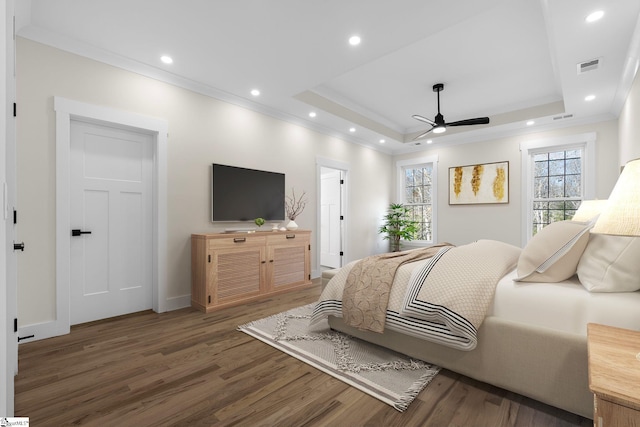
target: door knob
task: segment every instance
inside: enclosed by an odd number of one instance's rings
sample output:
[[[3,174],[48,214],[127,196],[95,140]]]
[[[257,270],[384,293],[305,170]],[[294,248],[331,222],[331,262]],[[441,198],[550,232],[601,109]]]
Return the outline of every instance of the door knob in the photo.
[[[15,252],[17,250],[24,251],[25,246],[23,242],[18,243],[14,243],[13,246]]]
[[[71,230],[71,235],[74,236],[80,236],[84,234],[91,234],[91,231],[82,231],[79,229],[75,229]]]

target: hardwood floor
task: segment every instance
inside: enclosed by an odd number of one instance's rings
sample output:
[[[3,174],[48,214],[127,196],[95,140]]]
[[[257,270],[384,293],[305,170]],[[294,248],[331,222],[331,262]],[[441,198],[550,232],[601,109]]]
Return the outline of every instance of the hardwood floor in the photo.
[[[74,326],[69,335],[19,345],[19,373],[15,382],[16,416],[28,416],[32,426],[96,425],[100,426],[370,426],[592,426],[592,421],[448,371],[443,370],[403,413],[237,330],[238,325],[315,301],[321,292],[317,280],[312,287],[252,303],[207,314],[188,309],[159,314],[150,311]]]

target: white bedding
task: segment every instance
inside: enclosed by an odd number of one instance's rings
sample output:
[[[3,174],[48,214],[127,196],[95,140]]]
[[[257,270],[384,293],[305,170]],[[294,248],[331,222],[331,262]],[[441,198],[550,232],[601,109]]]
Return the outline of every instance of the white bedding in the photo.
[[[522,323],[539,326],[586,336],[586,323],[598,323],[640,331],[640,291],[613,293],[590,293],[580,283],[576,276],[564,282],[552,283],[513,282],[513,278],[518,277],[515,270],[502,277],[497,286],[493,304],[487,314]]]

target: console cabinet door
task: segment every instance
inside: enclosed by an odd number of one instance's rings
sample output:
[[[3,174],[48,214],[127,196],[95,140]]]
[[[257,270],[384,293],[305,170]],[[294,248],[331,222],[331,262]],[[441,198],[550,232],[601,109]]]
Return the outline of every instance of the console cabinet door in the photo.
[[[306,283],[310,283],[310,254],[309,245],[310,243],[309,234],[286,233],[273,236],[269,236],[267,242],[268,276],[267,281],[272,291],[292,286],[298,286]]]
[[[247,240],[230,245],[224,240],[210,240],[210,249],[211,259],[208,288],[209,302],[207,306],[220,305],[239,300],[252,298],[264,292],[265,288],[265,243],[263,239]]]

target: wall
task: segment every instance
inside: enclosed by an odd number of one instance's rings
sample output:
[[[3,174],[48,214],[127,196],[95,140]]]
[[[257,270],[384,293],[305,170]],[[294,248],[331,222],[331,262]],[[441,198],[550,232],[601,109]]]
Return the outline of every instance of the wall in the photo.
[[[619,158],[619,165],[622,166],[631,160],[640,158],[640,120],[637,119],[640,118],[640,73],[638,73],[635,78],[634,82],[620,115],[619,120],[620,153]]]
[[[286,186],[308,191],[309,203],[305,211],[296,221],[301,228],[313,230],[312,246],[316,241],[316,155],[349,164],[349,214],[347,218],[347,261],[381,251],[383,244],[375,231],[392,191],[393,163],[389,155],[332,137],[184,89],[18,37],[17,51],[18,117],[18,203],[20,214],[20,237],[28,248],[19,259],[19,279],[18,308],[21,327],[55,320],[55,115],[53,109],[54,96],[165,119],[169,127],[168,150],[168,265],[168,298],[186,298],[190,292],[190,233],[217,232],[230,225],[210,224],[210,166],[213,162],[286,173]]]
[[[480,239],[491,239],[503,241],[521,247],[522,206],[521,199],[522,184],[521,179],[521,155],[519,147],[521,142],[548,139],[596,131],[596,198],[607,198],[618,176],[617,163],[617,142],[618,138],[617,121],[613,120],[594,124],[570,127],[553,131],[504,138],[477,143],[446,146],[446,143],[439,146],[435,145],[424,151],[395,157],[394,161],[437,154],[439,158],[438,167],[438,211],[437,240],[441,242],[445,241],[458,245],[467,243]],[[494,162],[509,161],[509,203],[497,205],[459,205],[449,206],[448,201],[448,169],[455,166]]]

